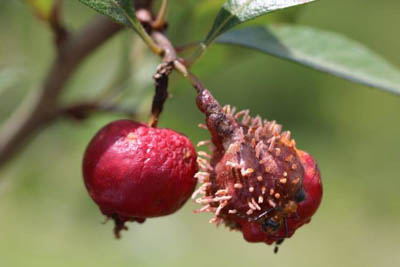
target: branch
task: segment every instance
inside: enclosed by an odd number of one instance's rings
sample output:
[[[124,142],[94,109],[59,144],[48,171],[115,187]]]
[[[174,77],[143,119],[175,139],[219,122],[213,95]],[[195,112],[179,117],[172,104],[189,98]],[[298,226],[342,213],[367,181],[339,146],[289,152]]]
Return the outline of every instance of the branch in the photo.
[[[63,44],[69,33],[68,32],[64,25],[63,26],[61,15],[62,17],[62,0],[56,0],[50,14],[49,20],[48,22],[50,27],[54,34],[54,40],[57,47],[59,49],[62,44]]]
[[[169,77],[171,73],[174,68],[174,61],[178,60],[176,52],[173,46],[167,37],[160,31],[154,31],[151,35],[152,37],[163,50],[162,56],[164,61],[158,66],[157,71],[153,78],[155,82],[155,88],[156,90],[153,99],[150,122],[151,127],[157,127],[158,122],[160,114],[162,113],[164,104],[168,97],[168,89]]]
[[[135,108],[130,108],[132,107],[127,108],[116,104],[105,103],[91,102],[83,102],[81,103],[73,104],[64,108],[59,108],[59,116],[64,116],[69,117],[76,120],[83,120],[87,118],[91,113],[98,112],[107,112],[107,113],[111,112],[132,117],[136,116],[137,112]]]
[[[35,92],[27,97],[27,98],[3,126],[0,132],[0,167],[6,163],[26,142],[33,134],[37,132],[44,126],[56,118],[58,113],[59,98],[65,86],[81,62],[91,53],[116,33],[124,27],[114,23],[104,17],[96,18],[96,19],[79,32],[75,34],[68,35],[66,39],[60,44],[57,56],[51,67],[40,92]]]
[[[152,37],[163,50],[163,61],[167,63],[170,63],[178,59],[176,51],[174,47],[170,41],[163,32],[159,31],[154,31],[151,35]]]
[[[164,49],[163,58],[164,63],[159,66],[163,68],[163,64],[169,64],[167,66],[171,66],[186,78],[196,90],[197,94],[196,102],[200,111],[206,115],[207,119],[207,125],[209,129],[213,129],[217,135],[212,138],[223,138],[231,133],[232,131],[231,125],[235,123],[222,112],[222,108],[220,104],[195,75],[189,71],[186,64],[182,59],[178,58],[176,50],[167,37],[162,32],[156,31],[152,33],[153,39]],[[167,94],[168,82],[168,77],[173,69],[169,69],[169,71],[165,72],[158,71],[155,76],[156,86],[156,93],[153,100],[152,119],[152,126],[156,126],[158,119],[163,107],[166,98],[159,97]],[[222,142],[213,142],[217,144]],[[164,81],[164,83],[160,83],[160,81]],[[159,92],[165,92],[163,94]]]
[[[166,18],[168,6],[168,0],[163,0],[161,4],[160,10],[158,12],[157,16],[155,20],[152,24],[153,29],[158,30],[163,30],[166,26],[167,25]]]
[[[169,76],[173,69],[173,64],[165,62],[158,66],[157,72],[153,77],[155,84],[155,89],[156,89],[152,104],[150,124],[151,127],[157,127],[159,117],[163,110],[164,104],[167,99],[169,94],[168,91]]]

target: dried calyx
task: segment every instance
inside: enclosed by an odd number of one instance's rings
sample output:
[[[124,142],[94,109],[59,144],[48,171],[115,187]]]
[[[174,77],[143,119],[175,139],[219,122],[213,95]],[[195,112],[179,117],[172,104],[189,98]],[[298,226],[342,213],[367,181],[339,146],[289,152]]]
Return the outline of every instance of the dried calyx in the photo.
[[[198,162],[201,170],[195,175],[203,185],[194,193],[193,198],[202,195],[195,201],[204,206],[195,212],[211,212],[215,214],[210,222],[218,224],[224,223],[229,228],[242,231],[246,240],[252,242],[281,243],[284,238],[291,236],[298,227],[307,222],[318,207],[322,194],[322,189],[316,164],[308,154],[296,148],[295,143],[288,131],[282,133],[281,126],[274,121],[262,120],[259,116],[251,118],[248,110],[236,112],[229,106],[221,107],[208,90],[198,88],[198,94],[197,103],[199,108],[206,116],[206,125],[201,126],[209,130],[211,135],[211,142],[200,142],[199,146],[209,144],[212,155],[203,152],[199,152]],[[305,209],[309,212],[300,217],[301,209]],[[311,189],[316,192],[311,201],[312,196],[308,193]],[[307,159],[311,160],[313,164],[306,164]],[[312,173],[312,177],[307,177],[306,173]],[[310,202],[307,207],[301,204]]]

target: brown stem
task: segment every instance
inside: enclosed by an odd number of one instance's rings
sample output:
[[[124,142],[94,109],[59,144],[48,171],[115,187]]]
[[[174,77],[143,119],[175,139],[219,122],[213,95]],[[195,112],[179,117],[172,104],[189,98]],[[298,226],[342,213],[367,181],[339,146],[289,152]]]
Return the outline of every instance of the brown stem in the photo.
[[[189,43],[181,45],[177,47],[176,48],[177,53],[181,53],[186,51],[190,49],[192,49],[198,47],[199,43],[200,42],[191,42],[193,43]]]
[[[153,77],[155,82],[155,88],[156,90],[153,99],[150,122],[150,127],[157,127],[158,122],[160,114],[163,110],[164,104],[168,97],[168,87],[169,77],[174,67],[174,61],[178,60],[177,55],[175,49],[169,40],[162,32],[158,31],[154,31],[151,36],[163,50],[163,62],[159,65],[156,73]]]
[[[68,36],[60,46],[57,57],[53,63],[40,91],[41,92],[35,92],[26,99],[18,109],[3,125],[0,132],[0,167],[6,163],[25,143],[32,134],[38,131],[46,124],[56,118],[58,114],[59,97],[72,75],[76,70],[78,66],[87,56],[117,32],[122,29],[122,26],[114,23],[104,17],[96,18],[96,19],[79,32]]]
[[[129,116],[129,117],[133,117],[137,115],[136,109],[129,108],[125,108],[118,105],[94,102],[83,102],[81,103],[73,104],[69,106],[59,109],[59,116],[66,116],[77,120],[81,120],[85,119],[94,112],[111,112]]]
[[[168,88],[169,76],[173,69],[173,64],[165,62],[160,64],[155,75],[153,76],[155,83],[155,87],[156,91],[154,97],[153,96],[152,109],[151,111],[152,115],[150,121],[150,127],[157,127],[158,122],[160,114],[163,110],[164,104],[168,97]]]
[[[152,37],[163,50],[164,51],[162,55],[163,57],[163,61],[166,62],[172,62],[178,59],[176,51],[174,47],[170,41],[166,36],[165,34],[159,31],[154,31],[151,35]]]
[[[65,27],[62,22],[62,0],[56,0],[51,11],[50,17],[49,20],[49,24],[54,34],[55,43],[58,49],[60,49],[60,47],[64,42],[67,38],[69,33]]]
[[[167,24],[166,21],[167,12],[168,6],[168,0],[162,0],[161,6],[156,18],[152,25],[153,29],[157,30],[161,30],[165,29]]]
[[[192,86],[196,89],[198,95],[196,101],[197,105],[201,112],[206,115],[206,122],[208,127],[213,134],[213,139],[223,139],[229,136],[233,133],[233,125],[235,125],[235,121],[225,115],[220,104],[205,87],[197,77],[187,69],[183,62],[183,60],[178,58],[174,47],[166,36],[162,32],[156,31],[152,33],[152,37],[160,46],[164,50],[163,59],[165,63],[170,64],[191,82]],[[157,93],[156,94],[153,101],[153,110],[158,112],[153,114],[151,122],[155,125],[157,124],[158,118],[166,98],[162,98],[162,101],[157,101]],[[156,81],[156,92],[163,92],[163,94],[159,93],[162,97],[167,95],[168,79],[169,73],[165,77],[158,75],[167,84],[163,84],[163,87],[158,86]],[[154,104],[157,104],[159,109],[154,110]],[[223,143],[221,142],[213,142],[216,143]]]
[[[196,102],[198,107],[201,112],[205,114],[206,118],[206,124],[212,135],[212,139],[214,144],[223,144],[222,140],[232,135],[235,127],[236,123],[233,118],[226,116],[225,111],[224,113],[222,107],[220,104],[214,97],[209,90],[207,90],[197,77],[192,73],[188,72],[188,78],[191,83],[196,90],[197,94]]]

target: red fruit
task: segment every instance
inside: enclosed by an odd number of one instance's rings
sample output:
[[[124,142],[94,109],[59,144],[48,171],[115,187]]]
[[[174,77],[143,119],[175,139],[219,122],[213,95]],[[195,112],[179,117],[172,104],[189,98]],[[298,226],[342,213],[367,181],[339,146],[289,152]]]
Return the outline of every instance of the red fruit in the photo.
[[[196,184],[194,176],[197,170],[195,149],[188,138],[169,129],[152,128],[140,123],[128,120],[121,120],[112,122],[101,129],[90,142],[86,150],[83,161],[83,174],[86,187],[91,197],[99,207],[102,213],[116,222],[115,233],[118,238],[120,230],[125,229],[124,222],[129,221],[143,222],[146,218],[162,216],[174,213],[185,203],[192,193]]]
[[[322,198],[322,187],[320,173],[315,161],[308,153],[298,150],[298,153],[304,169],[303,186],[305,194],[305,199],[298,204],[297,210],[294,216],[288,217],[286,219],[286,226],[280,228],[280,230],[273,234],[265,233],[259,223],[251,222],[244,220],[241,221],[241,230],[245,239],[249,242],[264,242],[268,244],[271,244],[275,242],[279,242],[283,238],[290,238],[298,228],[305,224],[310,222],[312,216],[318,208]]]
[[[198,161],[201,169],[196,175],[203,184],[196,192],[194,196],[199,193],[203,195],[195,201],[204,206],[196,212],[212,212],[215,216],[210,222],[218,224],[223,223],[232,229],[242,231],[246,240],[250,242],[281,243],[283,239],[290,237],[297,228],[308,222],[318,207],[322,196],[322,189],[319,171],[315,162],[310,155],[296,148],[295,142],[290,136],[290,132],[281,132],[281,126],[272,121],[262,120],[259,116],[252,118],[248,115],[249,111],[243,111],[236,113],[228,106],[222,108],[206,89],[199,92],[197,102],[200,109],[206,116],[206,127],[210,131],[212,139],[210,162],[199,157]]]

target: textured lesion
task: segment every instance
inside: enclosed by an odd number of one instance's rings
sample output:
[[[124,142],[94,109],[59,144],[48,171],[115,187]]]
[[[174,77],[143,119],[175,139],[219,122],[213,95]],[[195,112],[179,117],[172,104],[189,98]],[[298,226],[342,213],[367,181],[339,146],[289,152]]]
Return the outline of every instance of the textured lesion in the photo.
[[[223,223],[231,229],[239,229],[241,225],[236,222],[243,219],[252,222],[262,222],[267,219],[272,219],[281,222],[285,218],[296,213],[297,205],[295,201],[297,193],[301,190],[304,171],[297,156],[297,151],[295,142],[288,131],[282,133],[282,126],[273,121],[262,120],[259,116],[251,118],[248,109],[235,113],[235,109],[225,105],[221,110],[227,121],[236,121],[231,133],[226,135],[222,140],[223,144],[219,144],[203,141],[198,144],[203,145],[211,145],[212,156],[204,152],[199,153],[198,163],[201,170],[195,176],[202,185],[198,189],[193,195],[193,199],[200,195],[195,201],[204,206],[195,212],[212,212],[215,216],[209,221],[218,225]],[[214,122],[208,118],[206,126],[201,124],[200,128],[207,128],[210,132],[214,129],[208,126]]]

